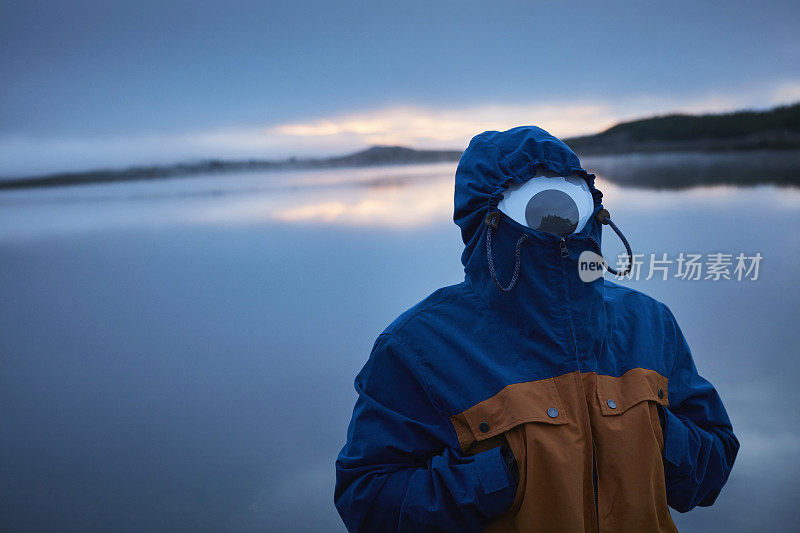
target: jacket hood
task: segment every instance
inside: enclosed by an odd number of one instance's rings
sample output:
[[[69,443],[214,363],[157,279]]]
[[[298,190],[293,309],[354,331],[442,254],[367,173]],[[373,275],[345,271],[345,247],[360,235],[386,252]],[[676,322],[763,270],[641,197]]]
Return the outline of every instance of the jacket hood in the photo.
[[[671,313],[663,304],[636,291],[599,278],[581,279],[580,256],[589,251],[600,254],[600,225],[616,227],[604,213],[605,224],[597,218],[601,196],[575,156],[562,142],[536,127],[522,127],[503,132],[490,131],[475,137],[461,159],[456,176],[455,215],[466,245],[464,281],[437,290],[396,318],[376,340],[368,360],[354,381],[358,398],[336,466],[335,504],[349,531],[676,531],[667,505],[681,512],[713,503],[727,479],[739,447],[716,389],[697,373],[689,349]],[[522,225],[503,213],[485,220],[506,186],[527,181],[543,168],[564,175],[579,174],[588,182],[595,201],[594,215],[581,231],[564,237]]]
[[[538,172],[549,170],[563,176],[578,175],[585,179],[593,196],[596,209],[600,204],[603,194],[594,187],[595,176],[582,168],[578,157],[565,143],[542,129],[534,126],[521,126],[505,131],[487,131],[473,137],[460,159],[455,176],[454,221],[460,228],[465,249],[461,260],[465,266],[480,238],[482,224],[489,210],[496,208],[505,189],[513,184],[521,184],[536,176]]]

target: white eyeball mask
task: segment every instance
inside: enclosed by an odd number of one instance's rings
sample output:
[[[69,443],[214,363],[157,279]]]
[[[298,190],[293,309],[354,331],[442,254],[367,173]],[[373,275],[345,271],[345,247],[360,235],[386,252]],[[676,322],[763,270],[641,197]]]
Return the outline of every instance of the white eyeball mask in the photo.
[[[555,234],[563,237],[581,231],[591,216],[594,209],[593,197],[585,180],[578,176],[559,177],[537,176],[520,185],[512,185],[504,191],[503,198],[499,203],[498,208],[517,222],[530,228]]]

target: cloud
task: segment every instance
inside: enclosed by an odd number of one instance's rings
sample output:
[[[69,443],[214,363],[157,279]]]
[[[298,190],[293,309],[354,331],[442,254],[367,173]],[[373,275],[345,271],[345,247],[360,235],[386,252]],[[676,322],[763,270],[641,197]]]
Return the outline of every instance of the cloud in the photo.
[[[728,111],[746,107],[766,107],[800,100],[800,80],[789,79],[776,84],[767,84],[737,93],[707,92],[689,98],[660,94],[621,99],[598,96],[584,99],[554,99],[534,102],[486,102],[465,106],[441,108],[407,105],[399,105],[256,127],[238,127],[178,134],[112,138],[58,139],[0,138],[0,176],[5,176],[134,164],[168,163],[182,160],[216,158],[276,158],[292,156],[331,155],[359,149],[375,144],[396,144],[422,148],[440,148],[463,149],[473,135],[486,130],[502,130],[522,124],[536,124],[561,137],[595,133],[622,121],[658,114],[677,112],[699,113]]]
[[[366,144],[404,144],[416,146],[462,147],[474,134],[491,129],[507,129],[515,125],[535,123],[564,136],[593,132],[611,125],[616,121],[611,108],[603,103],[564,103],[558,104],[488,104],[441,110],[414,106],[392,107],[365,112],[348,114],[316,120],[278,125],[271,130],[276,135],[311,137],[346,136],[359,139]]]
[[[267,131],[273,136],[290,138],[341,139],[359,140],[363,144],[400,144],[423,147],[464,147],[470,138],[477,133],[488,130],[502,130],[523,124],[535,124],[562,138],[599,132],[619,122],[656,114],[725,112],[746,107],[768,107],[800,100],[800,81],[792,80],[740,94],[704,93],[687,99],[666,95],[644,95],[620,101],[600,98],[529,103],[489,103],[449,109],[436,109],[414,106],[398,106],[277,125]]]
[[[773,92],[772,99],[776,104],[789,103],[800,101],[800,81],[797,80],[793,81],[788,81],[780,83],[776,86]]]

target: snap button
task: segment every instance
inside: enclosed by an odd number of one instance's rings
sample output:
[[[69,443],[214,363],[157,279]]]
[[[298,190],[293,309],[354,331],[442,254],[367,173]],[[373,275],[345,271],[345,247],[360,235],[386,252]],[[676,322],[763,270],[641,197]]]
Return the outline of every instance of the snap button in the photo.
[[[479,430],[484,433],[489,431],[490,429],[490,427],[488,423],[486,422],[481,422],[479,425]]]
[[[663,389],[658,389],[657,394],[659,399],[663,399],[664,395]]]
[[[555,407],[551,407],[547,410],[547,414],[552,418],[553,418],[557,417],[559,413],[558,411]]]
[[[617,405],[615,401],[612,399],[608,399],[607,402],[608,407],[612,409],[616,409]]]

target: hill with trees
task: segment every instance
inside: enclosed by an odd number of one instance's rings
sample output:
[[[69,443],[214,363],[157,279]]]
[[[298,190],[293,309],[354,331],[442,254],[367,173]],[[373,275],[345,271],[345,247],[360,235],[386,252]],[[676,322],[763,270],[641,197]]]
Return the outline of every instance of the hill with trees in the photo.
[[[580,155],[640,152],[691,151],[719,151],[765,149],[800,149],[800,102],[763,111],[739,111],[730,113],[697,115],[673,114],[621,123],[597,134],[566,139],[567,144]]]

